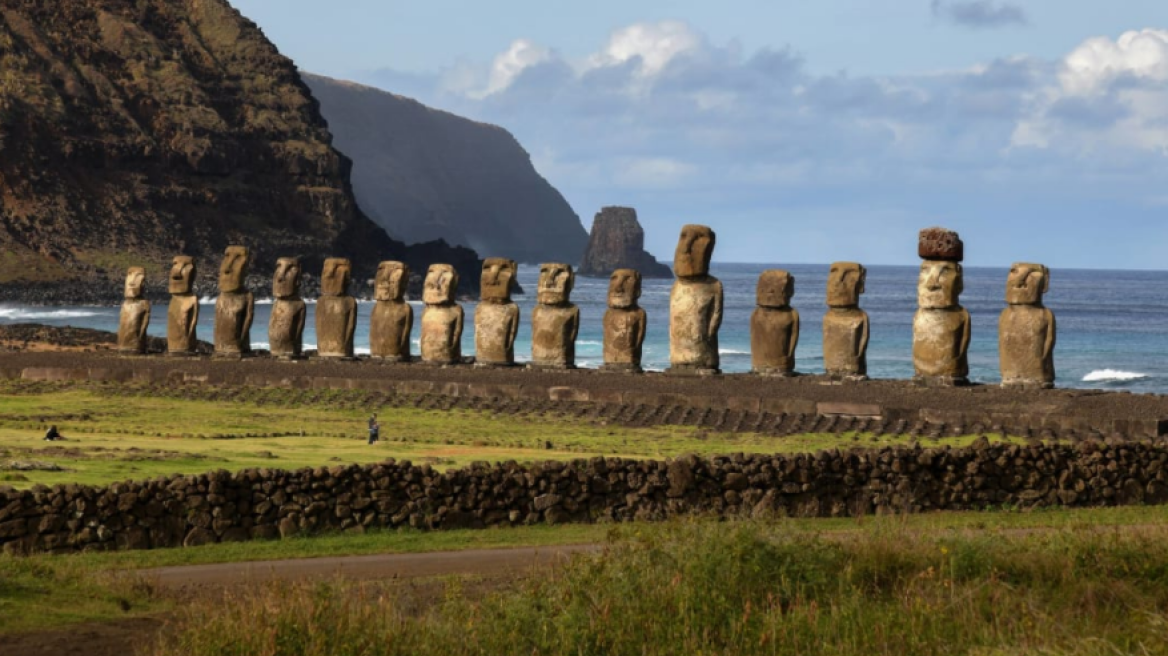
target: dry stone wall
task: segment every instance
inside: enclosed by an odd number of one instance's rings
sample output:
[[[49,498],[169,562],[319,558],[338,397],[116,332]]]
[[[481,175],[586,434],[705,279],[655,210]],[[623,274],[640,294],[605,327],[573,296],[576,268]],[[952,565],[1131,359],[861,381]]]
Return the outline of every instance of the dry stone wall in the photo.
[[[697,513],[719,516],[852,516],[871,513],[982,509],[988,507],[1101,506],[1168,502],[1168,440],[1021,446],[983,441],[962,449],[891,448],[797,455],[733,455],[705,459],[689,456],[663,462],[602,458],[521,466],[516,463],[478,464],[447,472],[391,460],[376,465],[307,469],[226,471],[115,484],[99,488],[76,485],[0,491],[0,544],[8,553],[57,552],[175,547],[322,532],[404,527],[436,529],[547,523],[652,520]]]

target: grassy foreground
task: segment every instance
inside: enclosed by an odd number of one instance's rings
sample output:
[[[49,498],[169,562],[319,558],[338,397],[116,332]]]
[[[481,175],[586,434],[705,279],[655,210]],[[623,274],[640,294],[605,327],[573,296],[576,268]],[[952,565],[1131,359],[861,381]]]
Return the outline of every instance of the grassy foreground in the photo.
[[[370,583],[274,584],[197,602],[177,611],[178,620],[152,652],[157,656],[389,654],[920,654],[1168,654],[1168,528],[1161,526],[1109,531],[1068,530],[990,534],[908,534],[893,527],[878,527],[831,539],[787,524],[694,522],[670,524],[650,530],[615,528],[603,554],[579,556],[557,572],[481,599],[467,598],[458,582],[450,582],[445,598],[426,610],[403,603],[390,587]]]

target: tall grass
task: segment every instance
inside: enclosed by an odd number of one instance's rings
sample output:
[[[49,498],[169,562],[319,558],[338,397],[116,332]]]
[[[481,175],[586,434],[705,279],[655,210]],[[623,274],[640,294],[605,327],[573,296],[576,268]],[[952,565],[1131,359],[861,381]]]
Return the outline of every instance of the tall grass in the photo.
[[[421,611],[385,586],[336,582],[324,584],[276,584],[187,607],[153,653],[158,656],[181,655],[548,654],[920,654],[1168,654],[1168,528],[933,536],[882,528],[830,539],[761,523],[676,523],[639,534],[615,534],[601,555],[579,557],[563,568],[536,576],[520,587],[475,599],[452,582],[444,598]]]

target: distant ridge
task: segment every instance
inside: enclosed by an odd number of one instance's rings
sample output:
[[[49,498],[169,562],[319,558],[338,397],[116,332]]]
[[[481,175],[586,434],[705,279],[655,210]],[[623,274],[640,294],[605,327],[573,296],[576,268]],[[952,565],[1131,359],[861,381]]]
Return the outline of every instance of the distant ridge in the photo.
[[[509,132],[498,126],[476,122],[380,89],[306,73],[304,79],[312,89],[336,139],[336,146],[353,160],[353,189],[362,208],[394,237],[410,242],[438,239],[474,248],[480,255],[506,257],[531,264],[546,261],[576,262],[589,238],[578,217],[559,192],[536,171],[527,152]]]

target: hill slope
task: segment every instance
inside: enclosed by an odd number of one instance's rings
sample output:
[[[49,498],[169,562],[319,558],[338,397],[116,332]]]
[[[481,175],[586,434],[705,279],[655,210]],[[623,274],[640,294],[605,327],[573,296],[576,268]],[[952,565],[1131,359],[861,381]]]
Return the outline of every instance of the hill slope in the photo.
[[[0,282],[46,281],[60,289],[81,281],[101,286],[122,275],[127,264],[147,264],[153,276],[160,275],[172,254],[182,252],[201,257],[202,278],[212,278],[224,245],[234,242],[253,247],[256,273],[270,271],[277,256],[301,255],[307,272],[317,272],[324,256],[351,256],[358,276],[368,275],[382,258],[401,258],[421,267],[434,260],[456,263],[473,289],[479,272],[475,253],[438,244],[408,250],[362,214],[356,205],[349,182],[350,162],[332,147],[332,138],[315,102],[295,68],[256,27],[223,0],[0,0]]]
[[[528,154],[507,130],[430,108],[411,99],[366,86],[305,73],[304,78],[318,99],[340,150],[354,160],[353,183],[359,205],[394,236],[408,242],[441,238],[473,248],[484,256],[502,256],[530,263],[549,261],[577,262],[587,243],[589,236],[567,202],[534,168]]]

